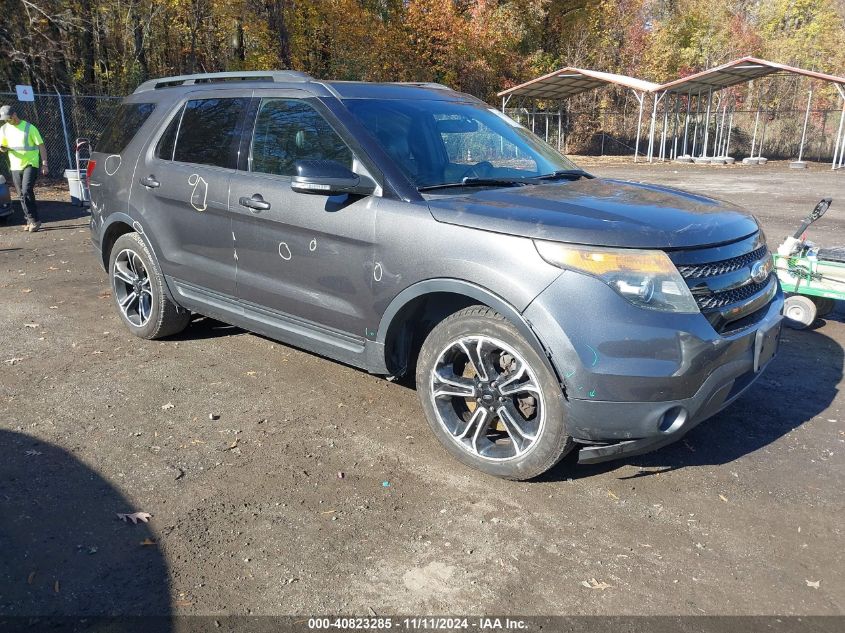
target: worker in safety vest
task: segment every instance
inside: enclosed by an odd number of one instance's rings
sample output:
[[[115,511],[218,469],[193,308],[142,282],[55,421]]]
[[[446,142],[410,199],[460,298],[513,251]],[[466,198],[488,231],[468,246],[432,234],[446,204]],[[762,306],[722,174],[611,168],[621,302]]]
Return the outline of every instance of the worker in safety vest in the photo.
[[[41,226],[37,211],[37,205],[34,192],[34,185],[37,178],[39,169],[45,177],[48,173],[47,155],[43,139],[36,127],[30,123],[19,118],[13,106],[5,105],[0,108],[0,151],[8,154],[11,174],[19,196],[26,223],[24,227],[25,231],[34,232],[39,230]]]

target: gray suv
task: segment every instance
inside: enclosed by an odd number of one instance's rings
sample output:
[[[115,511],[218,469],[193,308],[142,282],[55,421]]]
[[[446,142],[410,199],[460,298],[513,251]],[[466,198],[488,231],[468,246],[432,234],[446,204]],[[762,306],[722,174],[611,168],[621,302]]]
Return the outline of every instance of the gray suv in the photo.
[[[144,83],[125,101],[97,144],[90,167],[92,240],[110,280],[118,312],[132,333],[149,340],[173,335],[186,327],[195,312],[387,377],[415,376],[423,411],[436,437],[455,458],[486,473],[512,479],[535,478],[576,448],[581,462],[595,462],[649,451],[678,439],[696,424],[720,411],[750,386],[777,352],[783,299],[763,233],[753,217],[729,204],[670,188],[592,177],[495,108],[438,84],[383,84],[318,81],[296,72],[252,72],[171,77]]]

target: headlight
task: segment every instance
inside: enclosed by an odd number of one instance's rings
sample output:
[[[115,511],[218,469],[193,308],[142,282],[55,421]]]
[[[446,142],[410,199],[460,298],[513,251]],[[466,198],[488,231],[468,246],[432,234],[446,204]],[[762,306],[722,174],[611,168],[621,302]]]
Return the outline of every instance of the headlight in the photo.
[[[656,310],[685,313],[698,313],[699,309],[686,283],[671,260],[664,252],[656,250],[616,249],[573,245],[555,242],[535,241],[536,247],[541,257],[549,263],[558,267],[577,271],[597,277],[630,302],[639,307]]]

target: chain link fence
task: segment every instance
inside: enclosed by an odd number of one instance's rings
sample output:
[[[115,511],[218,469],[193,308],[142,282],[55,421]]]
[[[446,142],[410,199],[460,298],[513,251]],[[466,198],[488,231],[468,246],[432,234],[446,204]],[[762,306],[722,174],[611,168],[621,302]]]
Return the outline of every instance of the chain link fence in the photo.
[[[582,111],[536,111],[525,108],[507,108],[507,114],[553,146],[568,154],[594,156],[632,156],[637,142],[636,136],[638,113],[637,109],[613,110],[600,108]],[[738,158],[749,157],[753,141],[756,154],[763,142],[762,155],[772,159],[795,159],[798,155],[805,114],[804,110],[761,111],[759,115],[753,110],[736,110],[730,120],[731,137],[730,154]],[[803,156],[805,160],[828,162],[832,160],[841,111],[832,109],[812,109],[809,114]],[[654,128],[655,158],[659,156],[662,142],[666,156],[671,155],[673,149],[679,154],[683,153],[684,112],[675,123],[670,112],[665,137],[663,132],[664,118],[661,110]],[[643,114],[639,148],[640,157],[645,154],[649,143],[651,113],[648,108]],[[691,121],[687,134],[687,152],[693,149],[694,121]],[[716,113],[710,119],[709,142],[712,146],[715,139]],[[697,153],[701,148],[702,124],[697,127]],[[757,125],[756,138],[754,133],[755,121]]]
[[[62,95],[54,94],[36,94],[34,102],[18,102],[15,93],[0,92],[0,105],[8,104],[15,106],[20,118],[30,122],[37,127],[45,141],[51,177],[62,178],[65,169],[75,168],[75,139],[83,137],[91,139],[97,138],[112,117],[123,97]],[[0,160],[0,171],[8,180],[10,176],[8,161],[5,157]]]

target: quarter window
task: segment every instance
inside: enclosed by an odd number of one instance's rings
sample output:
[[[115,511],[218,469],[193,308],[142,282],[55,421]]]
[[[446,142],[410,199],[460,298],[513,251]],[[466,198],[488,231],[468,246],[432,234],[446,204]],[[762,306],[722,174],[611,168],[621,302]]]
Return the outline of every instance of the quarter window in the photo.
[[[153,103],[126,103],[119,106],[116,113],[102,134],[95,146],[95,151],[110,154],[118,154],[122,152],[136,134],[155,108]]]
[[[223,167],[232,169],[236,168],[240,126],[242,115],[249,101],[247,98],[215,98],[188,101],[181,119],[173,158],[174,161]]]
[[[156,149],[156,157],[169,161],[173,159],[176,137],[184,108],[180,108],[179,112],[172,118],[165,131],[159,140]]]
[[[250,154],[251,171],[278,175],[293,176],[296,172],[296,161],[301,160],[333,160],[351,168],[353,159],[352,152],[330,125],[314,108],[301,100],[289,99],[263,99],[257,115]]]

